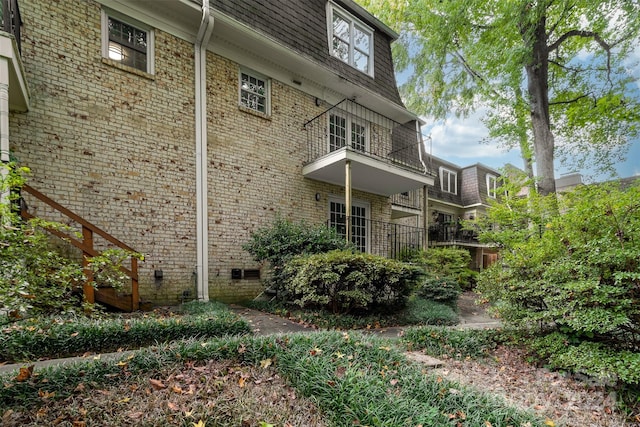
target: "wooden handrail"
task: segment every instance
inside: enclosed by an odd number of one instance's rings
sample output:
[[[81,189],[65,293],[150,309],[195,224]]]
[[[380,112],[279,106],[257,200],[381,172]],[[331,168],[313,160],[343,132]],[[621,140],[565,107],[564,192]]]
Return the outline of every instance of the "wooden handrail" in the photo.
[[[94,234],[98,235],[119,248],[131,252],[138,252],[105,231],[66,208],[32,187],[26,184],[22,186],[22,191],[30,194],[37,199],[74,221],[81,225],[82,229],[82,241],[57,229],[48,229],[49,232],[63,239],[79,249],[83,251],[83,264],[87,279],[83,287],[85,299],[90,303],[95,303],[95,298],[94,289],[92,285],[93,279],[92,273],[88,268],[88,257],[94,257],[100,255],[99,251],[95,250],[93,246]],[[131,279],[132,285],[131,306],[133,310],[139,310],[138,267],[138,259],[134,256],[130,256],[131,261],[131,265],[130,269],[120,265],[120,270]],[[31,219],[35,216],[26,211],[26,207],[22,204],[21,215],[24,219]]]
[[[63,214],[83,226],[89,229],[94,233],[99,235],[104,238],[104,239],[121,248],[132,252],[136,252],[135,250],[108,233],[64,207],[29,185],[25,184],[22,188],[22,190],[30,194]]]

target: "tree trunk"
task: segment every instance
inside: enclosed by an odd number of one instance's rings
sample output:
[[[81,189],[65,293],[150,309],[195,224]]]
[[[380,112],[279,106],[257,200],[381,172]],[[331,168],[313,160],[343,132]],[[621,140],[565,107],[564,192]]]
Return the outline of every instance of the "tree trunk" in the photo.
[[[532,43],[532,59],[525,67],[527,77],[528,91],[534,141],[534,149],[538,190],[540,194],[545,195],[555,192],[554,157],[554,137],[551,129],[549,112],[548,83],[548,59],[549,55],[547,43],[546,28],[546,19],[542,16],[531,32],[527,31],[522,33],[526,43]]]
[[[533,166],[533,152],[527,132],[527,119],[526,112],[529,108],[523,107],[526,103],[521,89],[516,87],[515,91],[517,100],[516,111],[516,115],[519,143],[524,168],[526,175],[531,181],[533,186],[534,175]]]

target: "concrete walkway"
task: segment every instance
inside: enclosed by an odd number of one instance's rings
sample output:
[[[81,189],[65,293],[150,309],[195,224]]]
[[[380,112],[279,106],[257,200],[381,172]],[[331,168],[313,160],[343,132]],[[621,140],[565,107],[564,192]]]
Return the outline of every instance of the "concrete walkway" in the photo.
[[[244,317],[250,324],[255,335],[264,335],[315,331],[314,328],[285,319],[278,316],[238,306],[229,306],[234,312]],[[458,309],[459,323],[453,327],[467,329],[492,329],[502,327],[500,321],[489,316],[486,311],[486,305],[476,305],[477,294],[468,292],[461,295],[458,301]],[[387,338],[396,338],[402,336],[406,327],[386,327],[388,328],[367,329],[361,331],[368,333]]]
[[[278,316],[239,306],[231,305],[230,309],[248,321],[255,335],[287,334],[292,333],[317,331],[317,329],[282,318]],[[459,297],[458,306],[459,324],[453,327],[469,329],[491,329],[501,327],[501,323],[497,320],[490,317],[486,312],[486,307],[475,305],[476,295],[471,293],[465,293]],[[17,372],[22,367],[33,365],[36,370],[51,366],[55,366],[96,359],[106,360],[122,358],[131,352],[124,352],[108,353],[83,357],[73,357],[61,359],[54,359],[29,363],[0,365],[0,374],[11,372]],[[405,327],[390,327],[385,328],[361,330],[364,332],[387,338],[396,338],[403,335]]]

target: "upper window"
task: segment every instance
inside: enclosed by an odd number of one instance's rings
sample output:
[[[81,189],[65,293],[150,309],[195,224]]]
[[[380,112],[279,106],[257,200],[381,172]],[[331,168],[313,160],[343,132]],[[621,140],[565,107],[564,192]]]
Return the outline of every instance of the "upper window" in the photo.
[[[240,105],[254,111],[268,115],[270,112],[270,81],[269,79],[254,72],[244,69],[240,70],[239,83],[239,101]]]
[[[373,31],[361,22],[333,3],[329,1],[328,6],[329,34],[329,42],[331,54],[355,68],[373,77]]]
[[[102,13],[103,41],[102,52],[103,56],[122,65],[134,68],[147,73],[153,74],[153,31],[149,28],[131,19],[110,13],[103,10]]]
[[[364,152],[367,151],[368,141],[368,128],[367,123],[359,120],[345,113],[334,112],[329,115],[329,151],[334,151],[347,146],[355,150]]]
[[[444,168],[440,168],[440,176],[441,190],[445,192],[450,193],[457,194],[457,173],[453,171]]]
[[[492,198],[496,198],[497,190],[497,177],[493,175],[487,174],[486,176],[487,192],[488,196]]]

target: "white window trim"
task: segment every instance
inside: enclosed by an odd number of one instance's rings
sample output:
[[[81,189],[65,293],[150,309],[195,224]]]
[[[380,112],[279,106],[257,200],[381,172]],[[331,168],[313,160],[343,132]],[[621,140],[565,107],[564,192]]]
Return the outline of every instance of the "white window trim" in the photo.
[[[440,181],[441,191],[452,194],[457,195],[457,172],[443,167],[439,167],[439,175]],[[447,171],[449,179],[447,183],[447,189],[445,189],[444,182],[444,175]],[[452,175],[453,177],[453,183],[449,182]],[[450,191],[452,187],[454,191]]]
[[[328,45],[330,55],[346,63],[355,69],[374,78],[374,62],[375,41],[374,30],[359,19],[355,17],[332,1],[328,1],[327,4],[327,23]],[[361,31],[369,35],[370,39],[369,41],[368,64],[368,71],[364,72],[355,66],[354,57],[353,53],[354,49],[353,40],[350,40],[349,47],[349,60],[345,61],[341,58],[335,55],[333,51],[333,15],[335,9],[343,18],[349,21],[351,29],[350,34],[353,34],[353,28],[356,24]]]
[[[366,253],[370,253],[371,243],[372,238],[371,233],[371,206],[369,202],[357,199],[351,201],[352,206],[360,207],[365,209],[366,230],[365,251]],[[327,205],[327,214],[328,220],[330,220],[331,210],[331,202],[345,204],[345,198],[342,196],[333,195],[329,195]],[[348,216],[352,216],[350,212]]]
[[[121,64],[121,66],[145,72],[149,74],[155,74],[155,63],[154,59],[155,55],[154,46],[154,29],[148,25],[120,13],[110,10],[105,10],[104,7],[101,11],[101,41],[102,57],[109,60],[109,32],[108,19],[111,17],[135,27],[140,30],[146,31],[147,35],[147,70],[141,70]],[[111,60],[115,63],[119,63],[117,61]]]
[[[487,174],[486,177],[487,193],[488,197],[492,198],[496,198],[497,190],[497,176],[491,174]],[[493,185],[491,185],[492,180],[493,181]]]
[[[271,79],[268,77],[251,69],[244,67],[240,67],[238,73],[238,103],[239,107],[246,111],[250,111],[256,114],[263,115],[269,117],[271,114]],[[258,78],[265,81],[266,88],[265,99],[265,113],[247,106],[242,103],[242,75],[243,73],[248,75],[252,77]]]
[[[370,123],[366,120],[355,117],[351,114],[344,111],[336,109],[335,111],[329,111],[327,115],[327,148],[330,152],[330,138],[331,136],[329,131],[331,124],[331,116],[333,115],[341,117],[346,120],[346,147],[352,150],[366,153],[370,152]],[[351,136],[353,123],[365,127],[365,146],[364,151],[352,147],[352,143]]]

